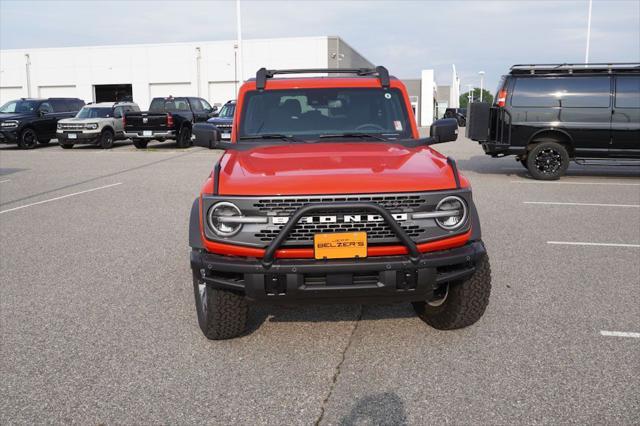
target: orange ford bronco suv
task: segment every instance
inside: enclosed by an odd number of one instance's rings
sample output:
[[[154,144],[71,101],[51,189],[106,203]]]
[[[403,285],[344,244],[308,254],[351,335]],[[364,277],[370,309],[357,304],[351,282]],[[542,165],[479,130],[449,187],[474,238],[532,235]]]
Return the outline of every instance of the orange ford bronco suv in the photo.
[[[457,170],[455,161],[433,150],[430,145],[457,139],[456,119],[437,120],[431,127],[431,136],[420,139],[405,86],[382,67],[371,69],[261,70],[240,88],[230,142],[206,181],[191,209],[189,238],[197,319],[204,335],[212,340],[240,336],[245,330],[250,302],[270,302],[280,304],[324,303],[411,302],[421,320],[438,329],[456,329],[475,323],[483,314],[488,303],[491,286],[490,268],[468,180]],[[195,145],[210,147],[220,137],[214,125],[203,123],[194,125]],[[273,78],[278,74],[304,74],[316,77]]]

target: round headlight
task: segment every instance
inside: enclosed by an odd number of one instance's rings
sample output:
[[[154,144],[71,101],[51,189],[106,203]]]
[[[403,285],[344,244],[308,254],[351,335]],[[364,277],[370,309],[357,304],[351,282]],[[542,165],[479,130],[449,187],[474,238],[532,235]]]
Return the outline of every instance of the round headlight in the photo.
[[[57,129],[62,129],[62,124],[61,123],[57,123]]]
[[[441,200],[436,207],[436,212],[451,212],[451,215],[439,217],[435,219],[438,225],[445,230],[454,230],[460,227],[465,223],[467,216],[467,207],[465,202],[462,198],[455,196],[448,196]]]
[[[219,202],[211,207],[208,212],[208,222],[210,227],[217,235],[225,237],[232,236],[239,232],[242,227],[242,223],[234,222],[231,218],[235,216],[241,216],[241,212],[237,206],[229,202]]]
[[[90,123],[85,125],[85,128],[90,130],[94,130],[98,128],[98,124],[96,123]]]

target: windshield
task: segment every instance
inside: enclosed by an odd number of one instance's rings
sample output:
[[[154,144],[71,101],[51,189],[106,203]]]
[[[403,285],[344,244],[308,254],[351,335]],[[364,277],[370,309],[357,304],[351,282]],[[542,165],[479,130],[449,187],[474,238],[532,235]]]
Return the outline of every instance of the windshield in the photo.
[[[85,107],[80,110],[76,116],[76,118],[84,119],[87,118],[106,118],[111,117],[112,113],[112,109],[103,107],[99,108],[93,107]]]
[[[9,101],[0,108],[0,113],[22,113],[35,112],[37,109],[40,102],[39,101],[25,100]]]
[[[321,137],[360,134],[374,135],[378,138],[390,139],[411,138],[411,131],[405,106],[401,92],[397,89],[385,90],[381,88],[325,88],[323,89],[301,89],[256,91],[247,93],[242,114],[239,137],[245,139],[253,137],[259,138],[266,135],[283,135],[300,139],[315,139]]]
[[[232,118],[234,114],[235,110],[235,104],[225,104],[221,109],[219,113],[218,117],[225,118]]]

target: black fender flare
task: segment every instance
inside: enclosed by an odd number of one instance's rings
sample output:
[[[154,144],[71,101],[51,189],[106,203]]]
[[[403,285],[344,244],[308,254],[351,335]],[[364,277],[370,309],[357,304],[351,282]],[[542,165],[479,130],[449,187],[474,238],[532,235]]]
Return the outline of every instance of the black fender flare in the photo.
[[[481,226],[479,217],[474,201],[473,203],[472,196],[469,205],[469,216],[471,227],[471,232],[470,241],[481,241]]]
[[[103,127],[100,133],[104,133],[104,131],[109,130],[114,136],[115,139],[116,134],[115,130],[110,126],[108,125]]]
[[[203,249],[205,248],[202,241],[200,231],[200,197],[197,197],[193,202],[190,214],[189,227],[189,246],[193,249]]]

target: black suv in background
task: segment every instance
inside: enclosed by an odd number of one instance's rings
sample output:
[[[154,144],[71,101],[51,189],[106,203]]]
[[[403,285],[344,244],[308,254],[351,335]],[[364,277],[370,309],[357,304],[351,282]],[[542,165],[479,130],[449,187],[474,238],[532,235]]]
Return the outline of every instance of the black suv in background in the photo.
[[[534,178],[546,180],[557,179],[564,174],[571,160],[584,164],[592,163],[605,164],[640,164],[640,64],[634,63],[618,64],[556,64],[514,65],[507,76],[502,76],[493,107],[483,102],[470,104],[467,120],[467,137],[480,142],[485,152],[494,157],[513,155],[526,167]]]
[[[24,98],[17,100],[9,101],[0,108],[0,143],[16,143],[20,148],[27,149],[34,148],[38,143],[47,144],[51,139],[56,138],[57,123],[59,119],[74,117],[85,104],[82,100],[75,98],[63,98],[29,99]]]
[[[218,113],[212,118],[206,121],[215,125],[218,129],[220,133],[220,137],[222,141],[230,142],[233,119],[235,111],[236,104],[236,100],[231,100],[224,104]]]
[[[148,111],[138,112],[127,112],[124,117],[124,134],[133,141],[134,146],[139,149],[145,149],[149,141],[153,140],[164,141],[168,139],[175,139],[178,147],[183,148],[190,146],[191,142],[192,127],[194,123],[204,122],[213,116],[217,110],[217,107],[212,107],[205,99],[194,97],[161,97],[153,98]]]

